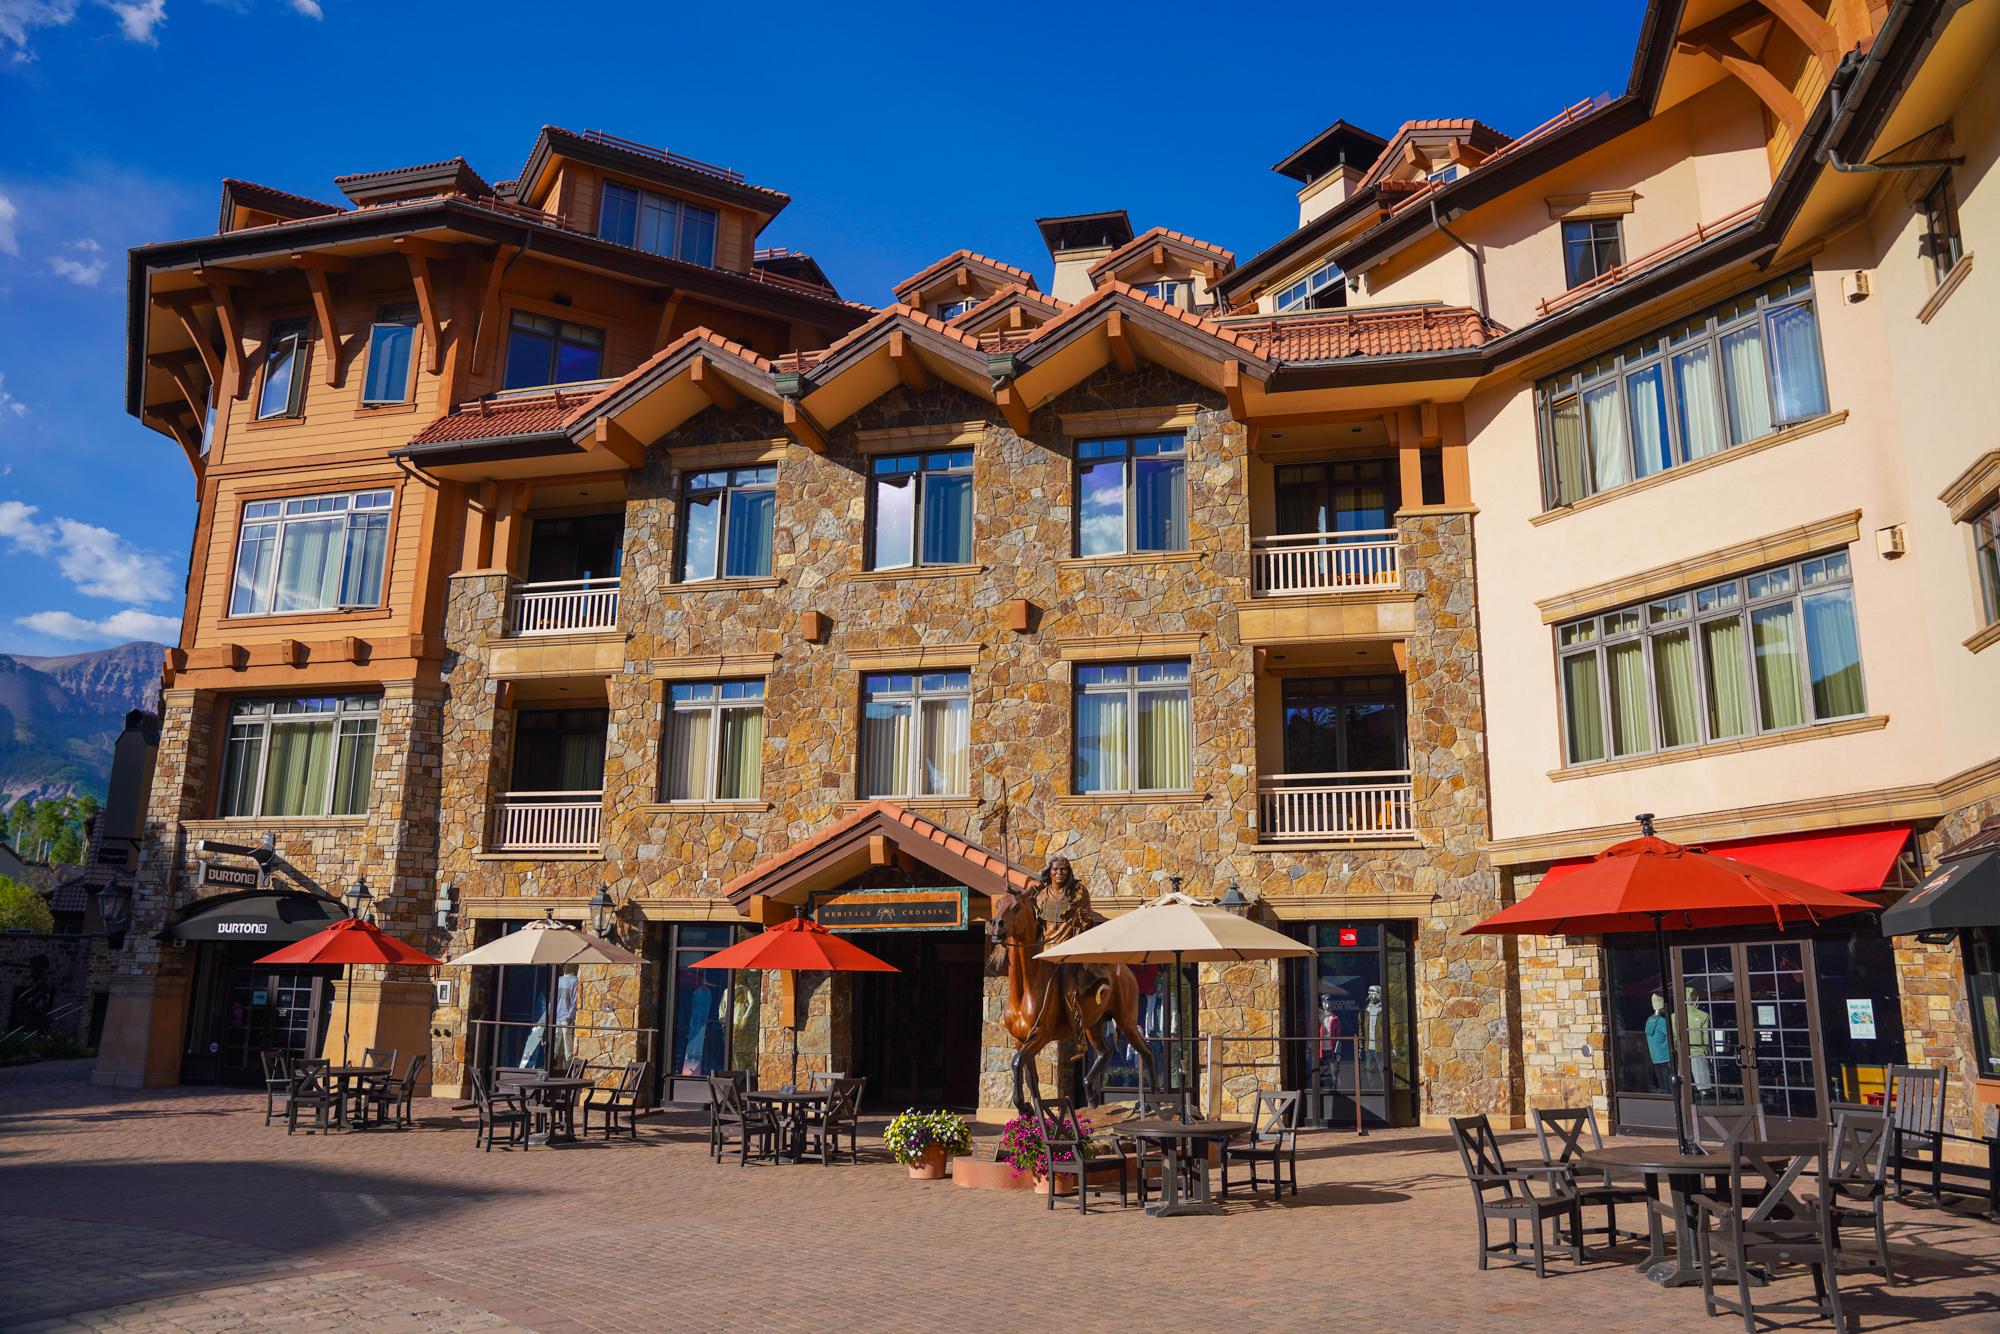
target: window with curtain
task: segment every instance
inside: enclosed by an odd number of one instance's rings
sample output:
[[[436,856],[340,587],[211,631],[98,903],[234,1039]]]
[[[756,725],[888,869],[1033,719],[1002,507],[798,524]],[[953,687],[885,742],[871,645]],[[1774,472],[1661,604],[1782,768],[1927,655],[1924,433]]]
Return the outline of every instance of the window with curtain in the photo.
[[[1841,551],[1561,625],[1557,632],[1566,761],[1571,766],[1821,723],[1863,714],[1865,703],[1849,557]]]
[[[504,390],[593,381],[601,377],[605,339],[604,330],[515,309],[510,320]]]
[[[1990,507],[1972,521],[1975,557],[1979,573],[1983,617],[1986,624],[2000,623],[2000,506]]]
[[[362,401],[365,406],[408,402],[411,396],[413,359],[420,312],[415,304],[381,306],[369,331]]]
[[[1542,381],[1537,394],[1543,461],[1545,507],[1553,509],[1768,435],[1781,427],[1827,413],[1829,403],[1810,270],[1801,270]]]
[[[969,734],[970,688],[969,671],[904,675],[869,675],[863,679],[862,718],[858,790],[859,798],[969,795]]]
[[[1191,787],[1191,697],[1189,667],[1185,662],[1123,665],[1079,665],[1076,671],[1076,705],[1074,779],[1078,793],[1185,790]]]
[[[1963,256],[1963,246],[1951,172],[1947,170],[1941,174],[1936,183],[1923,199],[1924,229],[1922,252],[1929,261],[1934,285],[1942,282]]]
[[[261,420],[300,415],[302,411],[306,379],[305,360],[310,324],[304,319],[274,321],[270,327],[257,403],[257,419]]]
[[[217,815],[221,817],[359,815],[367,812],[372,785],[380,696],[360,696],[234,700],[230,706]]]
[[[713,268],[717,220],[717,212],[661,194],[606,180],[600,197],[599,236],[615,243]]]
[[[1174,434],[1113,440],[1088,441],[1079,444],[1077,471],[1078,554],[1084,556],[1187,550],[1189,494],[1184,436]]]
[[[722,578],[766,578],[772,573],[776,464],[685,473],[680,571],[679,580],[685,582]]]
[[[602,790],[605,746],[609,714],[605,708],[517,710],[514,721],[514,741],[510,791],[521,793],[594,793]]]
[[[1339,308],[1346,304],[1346,289],[1342,271],[1337,264],[1328,263],[1281,291],[1276,298],[1276,311],[1283,312],[1302,310]]]
[[[673,684],[669,697],[662,788],[668,802],[754,800],[759,794],[764,728],[765,683],[761,681]]]
[[[1621,219],[1611,218],[1562,222],[1561,228],[1567,287],[1574,288],[1604,275],[1623,262]]]
[[[871,568],[880,570],[912,566],[966,564],[972,560],[973,450],[873,458],[871,465],[870,494],[871,511],[870,548]]]
[[[242,616],[376,606],[380,604],[393,492],[385,490],[254,502],[244,505],[229,615]]]

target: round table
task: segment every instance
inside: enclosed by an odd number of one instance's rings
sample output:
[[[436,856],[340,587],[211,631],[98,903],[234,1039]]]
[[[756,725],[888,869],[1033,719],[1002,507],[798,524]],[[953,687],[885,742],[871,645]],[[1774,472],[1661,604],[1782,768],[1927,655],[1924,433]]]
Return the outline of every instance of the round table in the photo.
[[[573,1095],[595,1087],[595,1080],[588,1078],[544,1078],[516,1083],[514,1088],[531,1098],[540,1108],[537,1118],[546,1128],[528,1135],[528,1143],[545,1145],[558,1142],[575,1142],[573,1118],[573,1101],[566,1108],[557,1096],[566,1092]],[[556,1127],[559,1113],[564,1124],[560,1133]]]
[[[1661,1176],[1668,1182],[1675,1228],[1675,1256],[1671,1261],[1663,1257],[1661,1234],[1656,1222],[1648,1226],[1651,1242],[1648,1260],[1636,1268],[1661,1287],[1697,1286],[1702,1280],[1694,1258],[1697,1226],[1689,1197],[1701,1191],[1703,1177],[1729,1173],[1729,1155],[1681,1154],[1676,1146],[1664,1142],[1658,1145],[1630,1145],[1586,1150],[1574,1160],[1583,1167],[1644,1176],[1649,1194],[1657,1201]],[[1769,1280],[1753,1267],[1749,1279],[1754,1286],[1762,1286]],[[1716,1283],[1736,1283],[1734,1271],[1716,1274]]]
[[[1146,1212],[1153,1217],[1170,1217],[1196,1214],[1221,1215],[1226,1211],[1212,1201],[1207,1144],[1214,1141],[1226,1141],[1255,1129],[1250,1122],[1220,1121],[1185,1122],[1158,1120],[1120,1122],[1108,1128],[1115,1134],[1129,1135],[1136,1139],[1159,1143],[1165,1159],[1160,1202],[1146,1205]],[[1180,1190],[1180,1158],[1188,1157],[1194,1170],[1191,1175],[1191,1192],[1184,1198]]]
[[[764,1103],[776,1107],[786,1122],[792,1164],[796,1165],[802,1161],[807,1129],[804,1113],[808,1107],[824,1103],[834,1095],[834,1090],[804,1091],[771,1090],[745,1093],[745,1101]]]

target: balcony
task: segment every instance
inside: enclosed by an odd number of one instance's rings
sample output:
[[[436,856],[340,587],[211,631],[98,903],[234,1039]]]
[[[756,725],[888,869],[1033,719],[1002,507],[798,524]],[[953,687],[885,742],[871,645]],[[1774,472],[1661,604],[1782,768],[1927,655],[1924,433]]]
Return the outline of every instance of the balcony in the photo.
[[[599,850],[602,807],[602,791],[583,792],[513,792],[501,794],[496,798],[490,850],[498,852],[543,853],[595,852]]]
[[[515,637],[581,633],[616,629],[620,579],[612,577],[515,585],[510,601],[508,635]]]
[[[1352,842],[1415,839],[1412,771],[1405,769],[1336,773],[1282,774],[1260,779],[1258,791],[1258,829],[1261,842]]]
[[[1317,533],[1276,536],[1252,540],[1253,596],[1274,597],[1330,592],[1377,592],[1401,587],[1398,531],[1392,528],[1331,534]]]

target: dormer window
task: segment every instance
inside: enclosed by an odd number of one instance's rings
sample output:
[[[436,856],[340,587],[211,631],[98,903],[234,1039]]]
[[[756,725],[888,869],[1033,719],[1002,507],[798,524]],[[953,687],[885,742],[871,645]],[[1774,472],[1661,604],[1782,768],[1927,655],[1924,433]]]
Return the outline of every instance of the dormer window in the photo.
[[[1567,287],[1574,288],[1604,275],[1622,263],[1622,232],[1620,218],[1565,221],[1562,225]]]
[[[509,390],[555,384],[577,383],[600,379],[605,335],[603,330],[518,310],[512,313],[504,389]]]
[[[962,300],[940,303],[937,308],[937,318],[943,321],[949,321],[974,309],[979,303],[978,298],[966,298]]]
[[[1346,304],[1346,291],[1342,271],[1337,264],[1330,263],[1285,289],[1277,296],[1276,309],[1280,312],[1296,310],[1327,309],[1342,307]]]
[[[1188,284],[1178,281],[1160,281],[1152,283],[1135,285],[1134,290],[1144,295],[1156,298],[1171,306],[1181,306],[1186,304],[1181,297]]]
[[[1441,184],[1448,183],[1457,179],[1459,175],[1459,167],[1453,163],[1428,173],[1426,179],[1431,182]]]
[[[599,215],[599,236],[611,242],[713,268],[717,219],[716,212],[669,197],[607,180],[603,185]]]

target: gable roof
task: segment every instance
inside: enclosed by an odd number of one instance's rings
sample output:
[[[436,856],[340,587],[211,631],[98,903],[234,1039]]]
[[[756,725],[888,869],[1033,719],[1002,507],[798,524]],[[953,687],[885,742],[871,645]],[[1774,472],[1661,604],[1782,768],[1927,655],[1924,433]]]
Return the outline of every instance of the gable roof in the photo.
[[[359,207],[382,200],[407,197],[414,194],[454,192],[484,197],[494,192],[461,156],[439,162],[336,177],[334,183]]]
[[[347,212],[345,208],[236,178],[223,178],[217,234],[234,231],[234,212],[239,207],[272,214],[282,219],[295,220]]]
[[[899,302],[910,304],[910,296],[920,294],[924,288],[953,269],[961,266],[974,269],[985,269],[996,286],[1021,285],[1030,290],[1036,290],[1036,278],[1027,271],[966,249],[960,249],[936,261],[898,283],[891,290]]]
[[[1161,227],[1154,227],[1120,247],[1091,266],[1087,273],[1095,282],[1103,273],[1114,273],[1117,269],[1148,249],[1159,246],[1185,257],[1195,258],[1197,262],[1215,263],[1219,269],[1226,270],[1234,265],[1234,254],[1223,247]]]
[[[1071,303],[1016,283],[1001,289],[972,309],[961,313],[946,323],[976,334],[991,328],[1013,308],[1028,308],[1032,310],[1038,323],[1043,323],[1068,309]]]
[[[900,853],[987,897],[1035,889],[1038,878],[922,816],[886,800],[875,800],[850,813],[725,884],[721,895],[746,916],[753,896],[795,903],[805,901],[813,891],[834,888],[877,866],[893,865],[894,853]]]
[[[545,179],[555,159],[561,157],[647,179],[671,189],[678,188],[694,194],[726,200],[765,216],[767,223],[792,201],[784,192],[748,184],[740,172],[594,130],[578,132],[544,124],[516,182],[516,193],[521,203],[539,208],[546,195]]]

